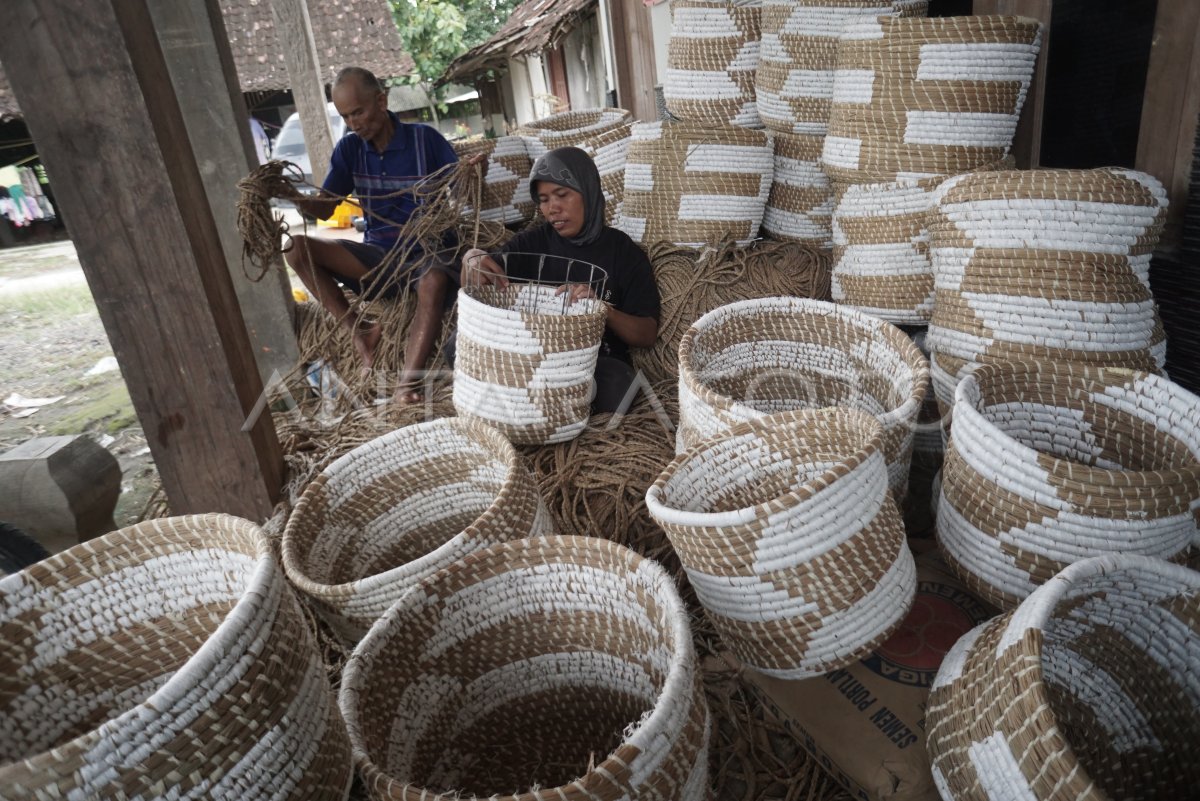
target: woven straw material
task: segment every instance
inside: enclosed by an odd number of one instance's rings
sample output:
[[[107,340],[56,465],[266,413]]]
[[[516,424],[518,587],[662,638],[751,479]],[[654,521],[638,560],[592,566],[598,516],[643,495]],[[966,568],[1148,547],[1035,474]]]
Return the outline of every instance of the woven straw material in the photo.
[[[902,331],[879,319],[828,302],[788,297],[775,297],[728,304],[700,317],[683,336],[679,349],[680,445],[685,448],[729,431],[735,424],[779,411],[832,406],[852,407],[876,416],[883,427],[883,453],[888,466],[889,483],[897,499],[905,496],[915,423],[928,385],[928,360]]]
[[[624,172],[632,118],[631,112],[616,107],[562,112],[527,124],[515,131],[524,140],[529,158],[533,161],[553,149],[569,146],[579,147],[590,155],[597,166],[606,203],[605,222],[611,225],[617,218],[623,198]]]
[[[533,214],[534,206],[530,196],[528,178],[532,165],[524,140],[518,136],[506,136],[493,139],[470,140],[452,145],[460,160],[483,153],[487,155],[487,168],[479,205],[479,219],[506,224],[518,224],[530,220]],[[471,204],[463,208],[462,216],[473,217],[475,210]]]
[[[1200,573],[1148,557],[1110,555],[1073,564],[1027,598],[1017,609],[965,634],[947,655],[932,688],[928,711],[928,748],[941,798],[962,801],[1005,799],[1093,801],[1116,799],[1147,801],[1193,798],[1200,783],[1200,762],[1192,757],[1200,732],[1200,688],[1195,667],[1200,663]]]
[[[758,236],[774,173],[774,156],[768,134],[734,125],[706,125],[688,122],[635,123],[630,141],[625,175],[624,206],[617,225],[638,243],[651,244],[662,241],[697,248],[731,238],[744,247]]]
[[[828,131],[821,162],[832,179],[854,183],[878,183],[909,177],[930,177],[960,174],[1002,160],[1008,153],[1033,72],[1041,40],[1040,26],[1036,20],[1004,16],[966,16],[923,19],[883,17],[849,23],[839,40]]]
[[[890,495],[879,422],[871,415],[853,409],[826,409],[779,413],[735,426],[727,435],[704,441],[676,457],[647,493],[647,509],[666,532],[682,562],[691,585],[726,644],[744,662],[778,678],[797,679],[819,675],[856,661],[889,636],[908,612],[916,587],[915,565],[905,543],[902,520]]]
[[[930,329],[931,346],[939,353],[974,362],[1035,359],[1072,361],[1158,370],[1165,359],[1165,337],[1148,283],[1149,261],[1165,219],[1167,197],[1161,185],[1150,176],[1126,169],[978,172],[948,179],[935,192],[936,206],[928,218],[937,301]]]
[[[774,177],[763,218],[762,229],[776,239],[809,242],[828,248],[831,244],[830,222],[833,209],[833,198],[829,181],[818,163],[823,140],[820,136],[777,133],[773,135],[774,151]]]
[[[1154,374],[1110,368],[1092,369],[1065,364],[980,365],[958,385],[953,430],[945,461],[937,534],[946,558],[974,591],[1001,608],[1010,608],[1068,564],[1087,557],[1109,553],[1132,553],[1179,560],[1200,529],[1200,399],[1173,383]]]
[[[667,67],[663,83],[663,96],[668,111],[678,118],[706,124],[735,124],[755,128],[761,127],[754,93],[755,75],[759,60],[760,20],[761,8],[756,4],[713,3],[702,0],[671,0],[672,25],[667,56]]]
[[[158,519],[122,529],[66,550],[22,572],[0,579],[0,690],[0,795],[7,799],[129,798],[294,799],[345,799],[349,791],[352,768],[349,743],[310,631],[260,528],[250,522],[223,514]]]
[[[764,0],[762,11],[762,43],[756,82],[758,112],[764,126],[780,132],[823,136],[827,132],[836,63],[838,39],[845,25],[855,19],[876,17],[882,15],[925,16],[928,0],[890,2],[886,0]]]
[[[511,283],[507,288],[479,287],[459,291],[457,356],[454,367],[454,404],[459,416],[494,425],[515,444],[543,444],[568,440],[579,434],[587,423],[595,367],[605,323],[605,305],[597,299],[581,300],[568,305],[555,286]]]
[[[503,544],[476,554],[430,578],[394,606],[359,645],[345,669],[340,699],[359,769],[372,798],[418,801],[489,798],[499,801],[614,801],[621,799],[699,801],[709,794],[707,768],[708,716],[684,606],[670,577],[657,564],[613,543],[587,537],[552,537]]]
[[[552,522],[532,478],[512,444],[493,428],[462,418],[449,418],[406,426],[357,447],[328,466],[306,487],[283,532],[283,564],[294,586],[317,601],[336,629],[350,642],[356,642],[391,605],[421,579],[471,553],[502,541],[553,534]]]

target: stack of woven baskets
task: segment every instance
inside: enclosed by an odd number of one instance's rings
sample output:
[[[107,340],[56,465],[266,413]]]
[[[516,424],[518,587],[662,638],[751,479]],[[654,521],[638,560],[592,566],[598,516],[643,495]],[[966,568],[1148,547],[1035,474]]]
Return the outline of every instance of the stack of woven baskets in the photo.
[[[758,112],[764,126],[774,131],[776,173],[763,224],[764,230],[776,238],[813,242],[828,248],[831,239],[830,224],[833,202],[831,186],[819,162],[829,122],[839,35],[845,25],[854,19],[884,15],[924,16],[928,0],[764,0],[762,12],[762,48],[756,82]]]
[[[716,125],[691,122],[635,123],[629,147],[625,175],[624,205],[618,224],[634,241],[646,244],[664,241],[695,248],[730,238],[745,246],[758,236],[774,170],[771,143],[766,133],[734,125]]]
[[[667,110],[677,118],[704,124],[734,124],[757,128],[761,127],[755,99],[755,77],[759,61],[760,20],[761,0],[671,0],[672,25],[663,93]]]
[[[597,167],[606,204],[606,224],[613,224],[619,214],[623,195],[625,162],[633,116],[626,109],[604,108],[564,112],[541,119],[521,127],[516,132],[524,140],[529,158],[535,160],[550,150],[570,146],[581,148],[591,156]]]
[[[833,230],[835,264],[832,287],[833,299],[900,323],[927,323],[932,309],[933,282],[923,216],[933,205],[932,189],[945,177],[1000,164],[1008,155],[1040,47],[1040,26],[1035,20],[1002,16],[860,19],[846,26],[839,43],[828,132],[820,161],[836,185]]]
[[[460,160],[483,153],[487,155],[487,168],[478,205],[480,219],[505,224],[519,224],[529,220],[533,213],[533,203],[530,196],[528,178],[532,164],[524,140],[517,136],[506,136],[493,139],[478,139],[453,143],[453,147]],[[475,212],[475,203],[463,208],[463,216],[473,216]]]

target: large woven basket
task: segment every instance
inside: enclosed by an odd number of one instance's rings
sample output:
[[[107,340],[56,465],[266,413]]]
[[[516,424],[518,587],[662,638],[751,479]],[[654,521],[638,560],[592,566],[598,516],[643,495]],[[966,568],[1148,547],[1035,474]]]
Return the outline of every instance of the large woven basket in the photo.
[[[974,591],[1001,608],[1011,608],[1066,565],[1087,557],[1115,552],[1181,559],[1200,528],[1200,399],[1160,376],[1113,368],[1090,368],[1062,364],[982,364],[958,385],[953,430],[945,460],[938,526],[939,540],[946,558]]]
[[[826,673],[854,662],[884,641],[901,622],[912,603],[916,582],[915,565],[905,542],[902,520],[888,490],[887,468],[881,451],[882,429],[874,416],[850,408],[778,413],[735,426],[728,434],[703,442],[675,458],[646,494],[647,508],[667,534],[686,571],[690,583],[727,646],[745,663],[778,678],[799,679]]]
[[[818,163],[824,137],[812,135],[777,133],[773,135],[774,155],[774,175],[763,218],[762,229],[774,238],[812,243],[820,247],[829,247],[831,243],[830,221],[833,209],[832,186]]]
[[[584,429],[589,416],[595,367],[605,323],[606,306],[599,300],[588,299],[569,304],[553,284],[513,283],[502,289],[494,286],[464,288],[459,292],[457,355],[455,361],[453,399],[458,416],[494,425],[515,444],[544,444],[572,439]]]
[[[524,139],[518,136],[506,136],[493,139],[478,139],[452,144],[460,160],[483,153],[487,155],[487,168],[478,205],[480,219],[505,224],[519,224],[527,221],[532,217],[534,206],[529,191],[529,175],[532,165]],[[476,204],[472,203],[463,209],[463,217],[474,217]]]
[[[1165,218],[1167,199],[1161,184],[1151,176],[1127,169],[982,172],[947,179],[935,192],[936,208],[931,212],[929,226],[937,301],[930,329],[930,343],[935,352],[974,362],[1043,359],[1157,370],[1165,358],[1165,338],[1149,286],[1149,263]]]
[[[828,128],[839,37],[844,27],[853,20],[884,15],[925,16],[929,0],[778,0],[763,0],[761,28],[762,38],[755,88],[759,115],[764,126],[780,132],[824,136]]]
[[[551,520],[531,476],[512,444],[496,429],[464,418],[447,418],[407,426],[363,444],[333,462],[306,487],[290,517],[282,541],[283,564],[294,586],[317,601],[338,632],[355,643],[384,612],[419,580],[465,556],[499,542],[553,533]]]
[[[828,131],[821,162],[832,179],[854,183],[873,183],[957,174],[1000,161],[1008,154],[1041,44],[1040,24],[1035,20],[1008,16],[964,16],[923,19],[884,17],[849,23],[839,40]]]
[[[414,801],[537,801],[645,799],[700,801],[709,795],[707,771],[708,715],[685,609],[671,578],[654,562],[612,542],[596,538],[552,537],[503,544],[475,554],[430,578],[394,606],[357,647],[344,672],[340,700],[360,772],[372,798]]]
[[[706,125],[689,122],[635,123],[626,164],[624,206],[617,225],[637,242],[648,244],[664,241],[694,248],[731,238],[745,246],[758,236],[774,173],[774,156],[768,134],[734,125]]]
[[[941,798],[951,801],[990,801],[1001,798],[1034,801],[1108,801],[1112,799],[1163,800],[1195,798],[1200,782],[1200,761],[1193,756],[1200,737],[1200,689],[1197,685],[1197,667],[1200,663],[1200,573],[1148,557],[1109,555],[1075,563],[1032,594],[1014,611],[984,624],[963,637],[948,654],[933,685],[928,708],[928,749]]]
[[[668,45],[666,73],[663,82],[663,96],[667,110],[675,117],[703,124],[736,124],[756,128],[761,126],[755,101],[754,85],[759,53],[761,1],[757,0],[736,3],[710,0],[671,0],[672,29]]]
[[[632,112],[617,108],[604,108],[562,112],[527,124],[515,131],[524,141],[530,159],[535,160],[550,150],[570,146],[579,147],[590,155],[597,166],[606,203],[605,218],[606,224],[613,224],[619,214],[623,196],[625,162],[632,122]]]
[[[777,297],[728,304],[700,317],[685,334],[679,347],[680,445],[685,448],[729,431],[735,424],[779,411],[840,406],[859,409],[877,417],[883,427],[883,451],[888,467],[890,485],[897,500],[904,497],[915,425],[928,384],[928,360],[902,331],[879,319],[828,302],[788,297]]]
[[[0,582],[0,795],[7,799],[131,798],[282,799],[341,800],[349,793],[352,770],[349,743],[318,652],[300,608],[272,554],[266,535],[251,522],[221,514],[154,519],[73,547]]]

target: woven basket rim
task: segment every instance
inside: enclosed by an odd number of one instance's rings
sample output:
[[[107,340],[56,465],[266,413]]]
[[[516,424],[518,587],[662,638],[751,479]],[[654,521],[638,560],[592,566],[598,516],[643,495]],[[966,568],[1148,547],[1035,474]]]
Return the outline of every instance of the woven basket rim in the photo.
[[[462,314],[461,307],[475,307],[472,311],[478,314],[483,314],[485,309],[493,313],[499,312],[515,320],[547,320],[580,321],[581,325],[592,325],[597,318],[605,318],[607,311],[607,306],[602,302],[597,300],[592,303],[592,310],[577,314],[542,314],[526,311],[518,311],[502,308],[485,302],[467,293],[465,287],[459,290],[457,301],[460,307],[459,314]],[[530,282],[519,282],[534,286],[556,286],[558,284]],[[588,302],[576,300],[576,304]]]

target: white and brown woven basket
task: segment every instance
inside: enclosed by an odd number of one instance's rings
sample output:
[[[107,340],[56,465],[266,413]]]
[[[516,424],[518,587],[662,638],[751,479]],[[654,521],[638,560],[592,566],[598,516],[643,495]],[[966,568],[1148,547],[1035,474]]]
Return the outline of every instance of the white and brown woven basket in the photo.
[[[1074,563],[1029,596],[1016,610],[982,625],[963,636],[946,657],[934,683],[928,705],[928,749],[939,794],[948,801],[992,801],[999,798],[1032,801],[1109,801],[1113,799],[1193,799],[1200,784],[1200,762],[1192,756],[1200,737],[1200,573],[1145,556],[1111,555]]]
[[[738,423],[780,411],[835,406],[855,408],[876,416],[883,427],[883,450],[895,498],[904,498],[915,426],[928,384],[928,361],[907,335],[891,324],[859,312],[822,301],[789,297],[776,297],[728,304],[700,317],[685,334],[679,347],[680,450],[725,433]]]
[[[247,521],[222,514],[154,519],[83,543],[0,581],[0,776],[0,795],[7,799],[131,798],[154,799],[201,798],[234,801],[255,798],[342,800],[348,796],[352,774],[350,747],[316,644],[261,528]]]
[[[606,307],[600,300],[588,299],[569,303],[555,285],[511,282],[507,287],[465,287],[459,292],[457,353],[454,368],[453,402],[459,416],[492,425],[516,444],[545,444],[570,440],[583,431],[589,417],[594,372],[605,324]]]
[[[359,769],[372,799],[415,801],[550,801],[642,799],[701,801],[709,797],[707,769],[708,715],[685,609],[671,578],[658,564],[608,540],[580,537],[551,537],[506,543],[475,554],[428,579],[389,610],[357,647],[344,671],[340,699]]]
[[[775,133],[773,137],[774,155],[774,175],[763,218],[762,229],[774,238],[812,243],[819,247],[827,248],[831,246],[831,219],[833,208],[833,195],[830,183],[818,162],[824,137],[800,134]]]
[[[828,130],[821,161],[831,179],[853,183],[874,183],[957,174],[998,162],[1008,155],[1042,40],[1037,20],[1007,16],[962,16],[958,17],[861,19],[848,25],[839,39]]]
[[[667,54],[667,66],[663,83],[663,96],[667,110],[675,117],[703,124],[735,124],[755,128],[761,127],[754,94],[755,76],[759,60],[761,0],[744,0],[740,2],[714,2],[710,0],[670,0],[672,25]]]
[[[777,678],[800,679],[832,671],[858,660],[889,637],[911,607],[916,585],[915,563],[905,543],[903,523],[889,492],[879,421],[858,410],[837,408],[778,413],[744,423],[677,456],[646,494],[647,509],[666,532],[685,569],[691,585],[726,644],[743,662]]]
[[[423,578],[465,556],[499,542],[553,533],[553,525],[537,488],[513,445],[497,429],[457,416],[410,425],[367,442],[334,461],[306,487],[288,521],[282,543],[283,564],[292,583],[316,602],[337,631],[350,642],[356,642],[398,598]]]
[[[532,165],[524,139],[518,136],[506,136],[493,139],[477,139],[453,143],[453,147],[460,160],[483,153],[487,155],[487,168],[478,202],[465,206],[462,213],[463,217],[474,217],[477,204],[480,219],[505,224],[520,224],[531,219],[535,208],[529,192],[529,175]]]
[[[706,125],[688,122],[635,123],[626,164],[624,206],[617,225],[638,243],[651,244],[663,241],[696,248],[731,238],[745,246],[758,236],[774,174],[774,155],[768,134],[734,125]]]
[[[1200,398],[1158,375],[1111,368],[1091,368],[1066,364],[1030,363],[980,365],[958,385],[952,436],[946,453],[937,534],[945,557],[972,590],[1001,608],[1011,608],[1066,565],[1084,558],[1114,552],[1181,560],[1200,530]]]
[[[629,111],[612,107],[562,112],[527,124],[515,131],[524,141],[529,158],[534,161],[549,151],[561,147],[573,146],[582,149],[591,156],[597,167],[606,204],[605,217],[606,224],[613,224],[619,214],[623,196],[625,163],[633,117]]]

